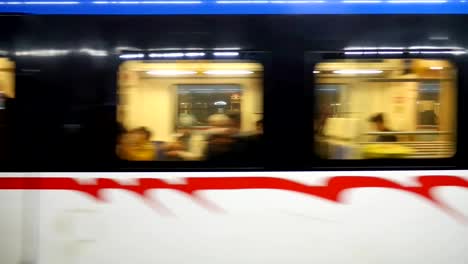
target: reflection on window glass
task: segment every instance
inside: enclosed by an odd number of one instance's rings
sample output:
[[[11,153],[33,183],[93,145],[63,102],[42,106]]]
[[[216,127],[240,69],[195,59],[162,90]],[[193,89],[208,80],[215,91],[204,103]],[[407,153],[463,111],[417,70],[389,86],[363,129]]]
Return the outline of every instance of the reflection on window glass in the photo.
[[[382,60],[341,60],[324,62],[317,65],[313,72],[316,83],[316,95],[315,138],[317,154],[322,158],[331,159],[396,158],[441,158],[453,156],[455,151],[456,89],[455,84],[456,70],[451,63],[441,60],[414,59],[410,60],[396,59],[384,59]]]
[[[258,63],[242,62],[191,61],[175,62],[148,62],[130,61],[122,64],[119,74],[119,92],[120,102],[118,110],[118,119],[123,128],[117,148],[117,153],[121,159],[135,161],[197,161],[204,160],[220,162],[236,162],[253,160],[253,157],[258,156],[263,140],[262,132],[263,106],[262,66]]]

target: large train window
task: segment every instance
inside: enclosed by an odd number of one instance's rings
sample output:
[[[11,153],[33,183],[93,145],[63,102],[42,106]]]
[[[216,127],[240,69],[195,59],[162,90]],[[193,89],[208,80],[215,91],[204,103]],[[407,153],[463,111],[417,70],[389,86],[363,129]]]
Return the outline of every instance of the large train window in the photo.
[[[261,64],[253,62],[225,61],[168,61],[164,62],[144,61],[127,61],[121,65],[119,76],[119,97],[118,118],[123,130],[117,148],[120,159],[134,161],[202,161],[237,162],[247,159],[260,149],[263,101],[263,87],[262,83],[263,69]]]
[[[12,139],[12,114],[13,108],[12,102],[15,97],[14,72],[15,66],[14,62],[6,58],[0,58],[0,160],[8,159],[11,153],[12,148],[11,143]]]
[[[400,158],[445,158],[453,156],[455,152],[456,100],[456,70],[450,62],[443,60],[407,59],[357,60],[347,59],[323,62],[317,65],[314,71],[315,79],[315,95],[316,115],[314,124],[315,132],[316,151],[321,158],[332,159]]]

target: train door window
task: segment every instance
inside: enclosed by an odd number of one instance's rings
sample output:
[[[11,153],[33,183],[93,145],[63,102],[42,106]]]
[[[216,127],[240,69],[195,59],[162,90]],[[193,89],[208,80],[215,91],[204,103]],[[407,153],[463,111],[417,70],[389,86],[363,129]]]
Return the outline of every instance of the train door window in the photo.
[[[178,110],[177,117],[180,119],[176,126],[181,127],[188,124],[194,127],[205,127],[209,126],[211,119],[221,115],[232,114],[241,112],[241,100],[242,89],[240,85],[236,84],[198,84],[196,85],[186,84],[177,85],[178,103]],[[233,124],[236,128],[240,129],[240,120],[239,120]]]
[[[119,139],[117,150],[119,157],[124,160],[137,161],[192,161],[241,162],[258,151],[260,134],[256,129],[256,124],[262,120],[263,108],[263,69],[261,64],[253,62],[223,61],[205,61],[187,60],[185,61],[127,61],[121,65],[119,75],[119,93],[118,120],[124,130]]]
[[[314,70],[316,86],[316,105],[331,109],[316,116],[315,125],[315,140],[318,154],[323,158],[332,159],[398,158],[445,158],[453,156],[455,152],[456,110],[456,70],[450,62],[443,60],[415,59],[383,59],[381,60],[343,60],[329,61],[318,64]],[[341,83],[342,89],[330,88],[330,92],[339,93],[332,96],[339,99],[332,100],[320,95],[322,89],[336,83]]]
[[[439,101],[440,93],[440,82],[422,82],[419,86],[418,92],[417,109],[417,128],[420,130],[428,129],[431,130],[438,130],[438,117],[440,114],[440,105]]]
[[[14,72],[15,66],[14,62],[6,58],[0,58],[0,160],[4,160],[8,159],[11,153],[12,148],[11,143],[13,134],[12,133],[12,102],[15,96]]]

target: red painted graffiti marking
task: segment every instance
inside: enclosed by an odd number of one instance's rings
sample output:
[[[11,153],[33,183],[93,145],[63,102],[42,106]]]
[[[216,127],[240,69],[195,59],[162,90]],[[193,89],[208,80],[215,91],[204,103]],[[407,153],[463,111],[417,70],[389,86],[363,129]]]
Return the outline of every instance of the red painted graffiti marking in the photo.
[[[186,178],[184,183],[179,184],[166,182],[160,179],[153,179],[143,178],[137,179],[137,184],[133,185],[122,184],[112,179],[98,178],[95,184],[83,184],[72,178],[0,178],[0,189],[9,190],[15,189],[28,190],[67,190],[76,191],[90,195],[99,201],[105,201],[101,191],[107,189],[117,189],[132,192],[141,197],[154,208],[167,210],[155,201],[150,199],[148,191],[157,189],[162,190],[175,190],[185,193],[203,205],[211,209],[217,209],[215,205],[199,196],[196,192],[208,190],[266,189],[292,191],[328,200],[332,202],[343,203],[340,194],[347,190],[359,188],[385,188],[399,190],[417,195],[446,212],[460,220],[467,221],[468,217],[464,216],[437,199],[431,192],[433,188],[450,186],[468,188],[468,181],[460,177],[440,175],[436,176],[420,176],[416,178],[419,185],[415,186],[405,186],[390,180],[376,177],[360,176],[338,176],[329,178],[325,185],[321,186],[306,185],[301,183],[285,179],[268,177],[244,177]]]

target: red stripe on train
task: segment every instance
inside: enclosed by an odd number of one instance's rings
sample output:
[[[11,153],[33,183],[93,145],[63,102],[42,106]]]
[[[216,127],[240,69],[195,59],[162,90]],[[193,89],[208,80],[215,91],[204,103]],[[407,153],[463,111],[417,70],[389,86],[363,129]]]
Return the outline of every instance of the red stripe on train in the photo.
[[[291,191],[328,200],[332,202],[341,203],[340,194],[344,191],[359,188],[384,188],[398,190],[414,194],[424,199],[460,220],[468,221],[468,218],[455,211],[431,194],[433,188],[450,186],[468,188],[468,181],[461,177],[438,175],[436,176],[420,176],[416,178],[418,185],[414,186],[404,186],[396,182],[383,178],[367,176],[340,176],[330,177],[323,186],[308,185],[286,179],[269,177],[205,177],[185,178],[185,183],[169,183],[160,179],[141,178],[137,179],[137,184],[131,185],[122,184],[112,179],[104,178],[97,178],[95,183],[91,184],[81,183],[73,178],[0,178],[0,189],[7,190],[67,190],[80,192],[91,196],[100,201],[104,201],[101,190],[110,189],[117,189],[132,192],[154,205],[146,191],[158,189],[174,190],[186,193],[202,204],[211,208],[216,208],[196,194],[198,191],[213,190],[267,189]]]

